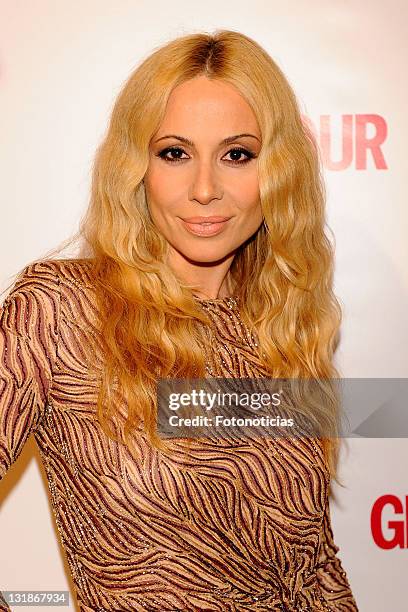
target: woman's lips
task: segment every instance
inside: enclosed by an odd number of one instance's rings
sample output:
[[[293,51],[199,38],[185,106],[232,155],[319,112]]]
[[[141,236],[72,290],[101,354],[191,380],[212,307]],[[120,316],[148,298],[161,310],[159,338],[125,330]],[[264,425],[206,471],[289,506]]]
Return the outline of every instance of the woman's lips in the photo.
[[[195,235],[202,236],[212,236],[216,235],[222,231],[230,219],[218,222],[204,222],[196,223],[188,222],[182,219],[181,220],[184,226],[189,232]]]

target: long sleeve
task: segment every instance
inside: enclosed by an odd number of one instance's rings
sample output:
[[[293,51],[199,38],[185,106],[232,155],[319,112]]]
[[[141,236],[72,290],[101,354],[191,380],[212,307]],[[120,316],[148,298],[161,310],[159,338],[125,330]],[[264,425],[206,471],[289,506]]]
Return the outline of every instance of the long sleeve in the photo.
[[[337,555],[339,548],[334,541],[331,519],[329,500],[327,500],[326,507],[321,532],[321,536],[317,568],[317,579],[324,597],[332,610],[344,612],[347,611],[358,612],[357,605],[351,591],[347,576],[340,559]]]
[[[36,262],[25,267],[18,276],[0,311],[0,481],[19,456],[26,441],[39,424],[52,382],[53,369],[56,357],[60,298],[59,281],[52,268],[52,264]],[[0,596],[0,610],[10,610],[8,604]],[[6,588],[1,583],[0,588]]]
[[[5,600],[3,595],[1,591],[0,592],[0,611],[3,612],[10,612],[11,610],[10,606],[8,604]]]
[[[0,311],[0,480],[19,455],[29,435],[36,428],[42,417],[42,413],[52,382],[52,375],[56,357],[60,295],[58,278],[49,263],[40,263],[36,262],[25,267],[18,277],[12,289],[6,298]]]

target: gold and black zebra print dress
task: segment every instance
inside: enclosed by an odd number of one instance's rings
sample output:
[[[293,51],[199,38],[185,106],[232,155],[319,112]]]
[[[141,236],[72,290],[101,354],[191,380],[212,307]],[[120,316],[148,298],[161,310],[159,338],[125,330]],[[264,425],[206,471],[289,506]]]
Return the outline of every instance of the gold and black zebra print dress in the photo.
[[[328,499],[329,475],[319,443],[308,438],[281,438],[260,444],[249,441],[233,446],[222,440],[200,442],[187,449],[175,441],[172,454],[154,450],[142,434],[139,441],[141,462],[134,461],[125,447],[105,436],[95,417],[96,387],[87,367],[87,342],[95,343],[95,303],[86,260],[43,260],[27,265],[3,303],[0,323],[0,476],[4,475],[21,451],[31,432],[35,437],[47,475],[54,517],[73,578],[78,606],[83,611],[227,612],[231,611],[356,611],[357,607],[333,537]],[[206,348],[207,371],[210,376],[239,377],[262,376],[254,340],[240,320],[237,297],[199,301],[213,319],[212,340]],[[0,603],[0,610],[10,610],[6,603]]]

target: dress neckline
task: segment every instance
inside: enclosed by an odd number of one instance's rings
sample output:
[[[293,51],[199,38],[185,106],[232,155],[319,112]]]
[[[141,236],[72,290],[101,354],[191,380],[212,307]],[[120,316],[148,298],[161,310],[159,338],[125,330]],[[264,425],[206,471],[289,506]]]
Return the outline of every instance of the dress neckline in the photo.
[[[237,304],[239,301],[239,295],[230,295],[232,296],[227,296],[216,298],[200,298],[196,296],[193,296],[195,300],[199,303],[204,305],[207,304],[221,305],[224,304],[228,305],[229,303],[233,303]]]

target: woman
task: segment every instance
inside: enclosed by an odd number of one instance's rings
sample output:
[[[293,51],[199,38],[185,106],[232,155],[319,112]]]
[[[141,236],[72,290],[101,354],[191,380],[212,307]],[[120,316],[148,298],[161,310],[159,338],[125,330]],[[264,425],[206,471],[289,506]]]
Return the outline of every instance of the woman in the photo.
[[[90,205],[77,235],[82,241],[79,259],[41,259],[25,267],[4,303],[1,318],[1,474],[5,473],[33,431],[46,469],[55,518],[72,573],[81,610],[230,611],[234,610],[358,610],[332,534],[329,505],[330,479],[336,477],[337,437],[243,441],[176,438],[164,441],[157,433],[157,378],[280,377],[329,379],[337,374],[332,362],[341,314],[332,290],[333,252],[324,230],[324,196],[316,144],[301,119],[295,96],[278,66],[253,40],[235,31],[185,35],[159,48],[134,71],[117,98],[107,134],[96,155]],[[327,404],[312,415],[335,431],[339,411],[329,392]]]

